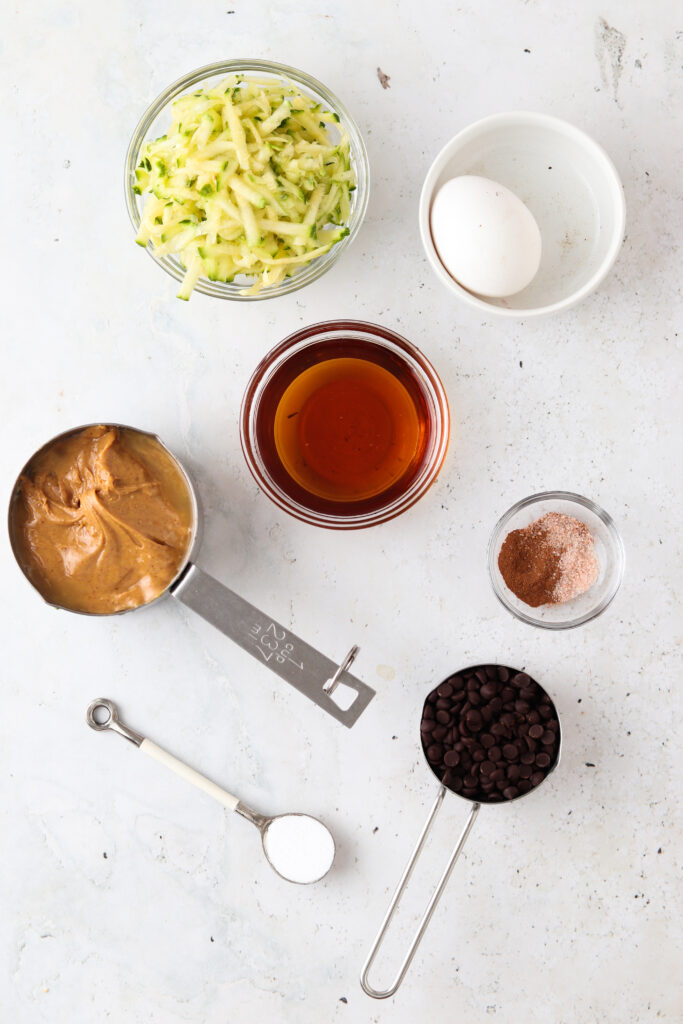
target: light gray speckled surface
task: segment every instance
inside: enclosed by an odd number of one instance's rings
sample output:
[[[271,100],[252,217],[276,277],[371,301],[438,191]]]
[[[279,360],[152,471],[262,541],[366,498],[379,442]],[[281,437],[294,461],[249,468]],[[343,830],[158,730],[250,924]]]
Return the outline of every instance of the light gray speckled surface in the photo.
[[[3,340],[1,481],[3,501],[24,458],[50,435],[79,423],[109,418],[155,429],[195,470],[206,511],[206,540],[200,561],[222,579],[333,655],[360,642],[359,674],[379,690],[375,703],[350,733],[337,726],[190,613],[166,604],[122,619],[93,621],[54,612],[39,603],[2,543],[3,713],[0,720],[2,899],[0,942],[2,1020],[19,1024],[182,1024],[454,1021],[555,1024],[678,1022],[683,1012],[674,981],[681,950],[674,798],[680,787],[678,618],[680,489],[674,463],[680,428],[680,239],[681,37],[670,4],[584,0],[568,5],[481,0],[451,7],[438,1],[331,2],[55,2],[8,7],[0,50],[4,146]],[[213,59],[252,55],[286,61],[322,79],[348,103],[367,139],[374,183],[366,225],[340,265],[303,293],[241,309],[196,295],[187,306],[174,300],[174,284],[133,244],[121,194],[122,159],[131,131],[146,104],[177,75]],[[381,322],[402,332],[432,357],[451,399],[454,426],[450,454],[435,489],[407,515],[376,530],[336,536],[290,521],[259,493],[242,461],[235,418],[241,394],[254,364],[274,343],[301,324],[344,314]],[[571,312],[537,324],[484,322],[435,283],[419,248],[415,204],[429,161],[455,130],[490,112],[517,108],[544,110],[580,124],[604,144],[624,178],[628,211],[627,239],[617,266],[599,293]],[[373,1004],[358,988],[358,970],[435,788],[418,750],[418,716],[426,688],[453,669],[482,658],[527,666],[553,693],[564,719],[565,743],[562,767],[532,801],[483,812],[412,970],[397,998]],[[496,604],[485,574],[485,543],[498,514],[527,492],[552,487],[578,490],[606,506],[622,529],[629,565],[623,589],[608,614],[577,632],[552,636],[515,622]],[[325,816],[339,840],[339,865],[325,884],[297,890],[271,875],[258,856],[256,833],[113,738],[88,732],[82,712],[98,693],[115,697],[131,723],[265,810],[300,808]],[[464,818],[465,806],[451,797],[430,856],[434,871]],[[387,91],[377,82],[377,65],[392,77]]]

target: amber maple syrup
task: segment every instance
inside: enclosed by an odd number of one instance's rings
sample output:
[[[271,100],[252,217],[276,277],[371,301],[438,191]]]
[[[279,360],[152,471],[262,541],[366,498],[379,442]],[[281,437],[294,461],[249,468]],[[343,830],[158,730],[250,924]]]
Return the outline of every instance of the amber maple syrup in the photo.
[[[259,450],[274,480],[290,497],[315,511],[326,512],[336,509],[343,514],[356,514],[405,494],[421,468],[431,440],[431,421],[424,389],[407,360],[377,343],[351,338],[335,338],[313,344],[292,355],[273,375],[261,400],[256,427]]]

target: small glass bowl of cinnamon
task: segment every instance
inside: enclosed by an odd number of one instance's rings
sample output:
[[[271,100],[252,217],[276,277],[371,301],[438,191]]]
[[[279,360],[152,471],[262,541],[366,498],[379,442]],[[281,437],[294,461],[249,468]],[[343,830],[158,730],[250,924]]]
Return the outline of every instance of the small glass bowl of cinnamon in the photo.
[[[574,628],[594,619],[608,607],[620,587],[625,567],[625,555],[622,540],[614,522],[607,512],[591,500],[571,492],[549,491],[532,495],[516,503],[500,518],[491,535],[488,551],[488,569],[494,593],[500,602],[517,618],[532,625],[551,630]],[[508,584],[501,570],[500,555],[506,541],[514,531],[522,531],[536,523],[550,512],[577,521],[586,527],[592,537],[593,549],[598,565],[596,578],[585,590],[570,599],[533,605],[522,600]]]

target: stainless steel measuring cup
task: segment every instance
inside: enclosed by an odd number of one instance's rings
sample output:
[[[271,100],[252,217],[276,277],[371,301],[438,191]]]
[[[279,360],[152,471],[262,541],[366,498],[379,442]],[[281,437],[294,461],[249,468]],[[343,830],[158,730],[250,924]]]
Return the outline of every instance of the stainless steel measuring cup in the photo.
[[[168,587],[156,600],[171,596],[193,610],[342,724],[351,728],[375,695],[375,691],[347,671],[360,649],[354,645],[340,664],[331,660],[276,621],[216,580],[193,562],[200,544],[201,516],[198,496],[191,478],[182,464],[157,435],[120,424],[104,424],[153,438],[170,458],[185,482],[192,509],[192,530],[184,561]],[[40,593],[40,589],[30,577],[20,557],[20,547],[14,532],[13,509],[21,494],[21,480],[34,459],[60,441],[97,424],[87,424],[59,434],[44,445],[25,464],[13,487],[8,513],[8,527],[11,546],[18,565],[33,587]],[[357,692],[349,706],[343,708],[331,697],[339,683]],[[138,608],[110,613],[121,615]]]
[[[370,983],[368,977],[381,945],[440,809],[446,794],[450,789],[439,779],[440,786],[433,804],[397,886],[370,951],[361,970],[360,983],[367,995],[377,999],[389,998],[398,990],[408,970],[472,828],[482,804],[454,790],[449,791],[465,800],[470,806],[468,817],[439,881],[430,898],[408,950],[390,987],[383,990],[375,989]],[[558,727],[556,758],[549,767],[544,779],[539,785],[503,803],[511,803],[536,791],[556,768],[560,760],[562,740],[561,726]],[[458,675],[484,667],[479,665],[459,670]],[[439,778],[435,770],[425,756],[431,771]],[[556,707],[551,701],[555,715],[560,725]],[[489,806],[502,806],[500,802]],[[512,674],[518,670],[508,669]]]
[[[304,884],[321,880],[331,868],[335,853],[334,839],[325,825],[313,816],[296,812],[269,817],[256,812],[241,801],[152,741],[121,722],[116,705],[107,698],[98,698],[89,705],[86,714],[87,724],[96,731],[112,730],[135,745],[144,753],[161,763],[193,785],[218,801],[229,810],[234,811],[257,827],[261,835],[263,851],[268,862],[275,872],[288,881]]]

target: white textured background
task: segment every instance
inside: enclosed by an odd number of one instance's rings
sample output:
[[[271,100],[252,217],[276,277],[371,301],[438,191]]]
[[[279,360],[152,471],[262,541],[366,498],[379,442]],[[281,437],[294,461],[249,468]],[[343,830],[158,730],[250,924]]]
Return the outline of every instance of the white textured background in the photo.
[[[681,952],[675,814],[679,673],[676,605],[683,567],[676,560],[681,495],[674,463],[680,418],[679,296],[681,44],[673,3],[582,0],[561,5],[529,0],[287,2],[282,0],[7,3],[0,52],[3,153],[1,500],[27,456],[53,434],[83,422],[112,419],[156,430],[195,471],[207,514],[201,564],[334,657],[360,642],[359,672],[379,693],[352,731],[342,729],[205,624],[172,603],[109,621],[53,613],[26,585],[2,540],[2,608],[0,1019],[9,1024],[180,1024],[325,1024],[329,1022],[629,1024],[683,1019],[675,978]],[[269,57],[301,67],[325,82],[347,102],[367,140],[374,181],[368,217],[357,241],[334,270],[302,293],[242,308],[196,295],[188,305],[174,300],[175,283],[134,245],[122,198],[122,162],[130,134],[144,108],[172,79],[205,62],[235,56]],[[455,429],[440,481],[419,505],[395,522],[369,531],[336,536],[289,520],[261,495],[242,464],[236,410],[252,367],[275,342],[302,324],[337,316],[365,317],[401,331],[433,359],[450,396]],[[600,292],[571,312],[537,324],[483,320],[436,285],[421,253],[416,214],[418,192],[431,158],[459,128],[488,113],[518,108],[546,111],[579,124],[603,143],[624,178],[628,210],[627,240],[618,264]],[[457,667],[487,658],[527,667],[554,695],[564,721],[563,765],[533,801],[483,811],[404,987],[387,1005],[371,1002],[358,987],[359,968],[436,787],[419,753],[418,718],[427,688]],[[499,514],[520,496],[551,487],[577,490],[604,505],[622,528],[629,566],[623,589],[607,615],[577,631],[556,636],[515,622],[494,600],[485,572],[486,539]],[[304,809],[326,817],[339,841],[339,864],[325,884],[299,889],[276,879],[260,859],[257,833],[114,738],[85,728],[84,707],[97,694],[117,699],[128,721],[264,810]],[[463,802],[449,798],[421,881],[444,858],[467,811]],[[388,91],[377,80],[378,65],[391,77]]]

